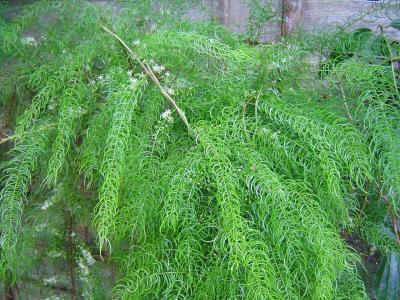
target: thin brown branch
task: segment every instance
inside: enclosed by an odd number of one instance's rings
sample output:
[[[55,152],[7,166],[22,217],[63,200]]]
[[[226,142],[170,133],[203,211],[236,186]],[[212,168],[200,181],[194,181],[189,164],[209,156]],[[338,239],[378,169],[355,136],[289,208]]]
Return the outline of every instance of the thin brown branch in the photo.
[[[123,47],[127,52],[140,66],[144,71],[156,85],[160,90],[162,94],[172,105],[175,108],[184,124],[185,124],[189,132],[192,133],[192,131],[189,123],[183,110],[178,106],[176,102],[166,90],[162,86],[154,73],[149,65],[143,62],[123,40],[114,32],[103,25],[100,25],[102,29],[114,37]]]
[[[389,58],[385,59],[381,62],[381,64],[390,63],[388,62],[394,63],[392,62],[400,61],[400,56],[390,56]]]
[[[367,181],[365,184],[365,192],[363,204],[361,210],[359,214],[359,216],[365,216],[365,211],[368,205],[368,187],[369,183]]]
[[[248,141],[250,140],[250,137],[247,129],[246,122],[246,118],[247,108],[250,103],[253,99],[253,97],[250,97],[250,99],[244,102],[243,107],[242,115],[242,119],[244,130],[245,135]]]
[[[38,130],[31,131],[27,131],[19,134],[15,134],[11,136],[7,136],[5,137],[0,139],[0,145],[7,142],[17,138],[22,137],[26,135],[40,132],[46,130],[55,126],[57,126],[57,124],[50,124],[43,126],[37,129]]]
[[[396,238],[398,244],[400,245],[400,237],[399,232],[397,226],[398,220],[397,220],[395,211],[391,203],[388,199],[386,195],[382,194],[382,197],[386,206],[387,206],[387,209],[392,220],[393,228]]]
[[[399,88],[397,83],[397,79],[396,75],[395,66],[394,64],[396,60],[394,60],[395,57],[389,42],[386,36],[383,31],[383,27],[381,25],[380,27],[381,35],[383,36],[385,44],[387,48],[389,55],[391,69],[393,82],[393,85],[397,95],[398,101],[400,101],[400,95]]]
[[[17,136],[13,135],[15,136],[8,136],[4,138],[0,139],[0,144],[6,143],[7,142],[15,138]]]
[[[250,136],[248,130],[247,131],[246,120],[247,108],[250,103],[254,100],[255,100],[255,118],[256,123],[255,132],[257,132],[258,114],[257,108],[258,106],[259,99],[261,95],[261,89],[262,91],[261,87],[260,90],[258,92],[256,97],[253,96],[253,95],[246,101],[245,101],[243,105],[242,118],[244,129],[245,134],[248,141],[250,141]]]
[[[353,119],[348,106],[347,99],[342,83],[339,80],[339,85],[341,93],[344,103],[345,108],[350,122],[353,122]]]
[[[392,74],[393,82],[396,93],[398,97],[399,102],[400,100],[400,94],[397,82],[395,67],[395,58],[391,57],[390,62],[391,66],[391,70]],[[390,50],[390,55],[392,55],[390,46],[388,44],[389,52]]]

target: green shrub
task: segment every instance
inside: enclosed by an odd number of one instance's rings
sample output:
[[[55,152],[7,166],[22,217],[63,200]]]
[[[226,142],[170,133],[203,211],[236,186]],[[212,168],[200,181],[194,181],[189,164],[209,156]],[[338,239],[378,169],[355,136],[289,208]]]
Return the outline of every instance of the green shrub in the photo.
[[[329,71],[319,78],[306,59],[316,51],[300,39],[253,47],[244,43],[240,37],[213,23],[190,23],[177,19],[173,13],[163,12],[158,19],[139,14],[140,9],[123,9],[118,16],[82,1],[41,1],[30,6],[10,23],[1,24],[3,61],[14,61],[13,68],[3,68],[1,76],[11,79],[0,83],[4,105],[16,89],[20,98],[13,145],[2,168],[0,215],[1,248],[0,273],[2,280],[9,283],[20,280],[32,267],[19,259],[39,236],[34,229],[48,212],[92,224],[96,235],[96,246],[73,240],[76,272],[80,274],[80,292],[88,299],[99,297],[90,285],[99,283],[85,267],[86,247],[102,256],[110,256],[119,269],[119,277],[112,294],[119,299],[366,299],[365,289],[356,269],[361,257],[343,240],[346,233],[357,235],[384,253],[400,250],[393,232],[384,236],[377,234],[378,227],[388,225],[387,210],[395,219],[399,212],[399,153],[398,74],[392,71],[391,64],[372,64],[353,55],[329,64]],[[26,36],[26,30],[44,17],[51,20],[51,26],[37,30],[38,36]],[[102,27],[115,31],[134,52],[134,56]],[[50,195],[56,195],[59,206],[42,201]],[[61,221],[53,225],[56,231],[66,225]],[[342,38],[355,35],[339,32]]]

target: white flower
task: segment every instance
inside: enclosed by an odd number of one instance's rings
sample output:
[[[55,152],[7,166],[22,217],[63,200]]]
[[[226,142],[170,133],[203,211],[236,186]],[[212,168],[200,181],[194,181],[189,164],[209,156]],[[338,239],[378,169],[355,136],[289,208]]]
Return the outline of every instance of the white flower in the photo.
[[[166,88],[165,90],[168,94],[173,95],[175,94],[175,90],[174,90],[171,88]]]
[[[55,102],[51,102],[50,104],[49,102],[48,108],[50,111],[54,110],[56,108],[57,104]]]
[[[49,297],[44,298],[44,300],[61,300],[61,298],[57,296],[54,295]]]
[[[170,109],[167,109],[160,115],[161,119],[165,119],[169,117],[171,114],[172,113]]]
[[[167,122],[171,123],[173,122],[172,111],[170,109],[166,109],[162,114],[161,112],[160,118],[167,121]]]
[[[95,85],[96,81],[95,83],[95,80],[90,80],[89,83],[91,85]]]
[[[47,210],[52,204],[53,203],[48,200],[46,200],[40,207],[41,210]]]
[[[62,253],[58,251],[53,250],[48,252],[48,256],[51,258],[58,258],[63,256],[63,254]]]
[[[161,65],[157,65],[157,64],[153,66],[153,69],[155,73],[159,73],[159,74],[163,72],[165,69],[165,67]]]
[[[188,86],[189,85],[188,82],[183,79],[178,79],[177,82],[177,87],[182,88],[184,88]]]
[[[27,37],[23,37],[21,41],[23,44],[31,46],[37,46],[37,42],[35,38],[30,36],[25,36]]]
[[[268,128],[263,127],[259,130],[262,132],[267,134],[271,134],[271,130]]]
[[[166,77],[170,77],[171,75],[171,74],[168,70],[165,74]]]
[[[44,230],[47,225],[46,223],[42,223],[40,224],[36,226],[35,225],[35,230],[38,232],[40,232]]]
[[[137,46],[141,45],[141,44],[140,40],[137,39],[133,41],[133,45]]]
[[[43,278],[43,281],[44,285],[55,284],[57,283],[57,276],[51,276],[53,277]]]
[[[102,75],[100,75],[96,78],[100,81],[104,79],[104,76]]]
[[[274,68],[281,68],[281,65],[279,63],[273,62],[272,62],[271,66]]]
[[[135,85],[137,84],[137,79],[135,78],[129,78],[130,84],[132,88],[136,86]]]

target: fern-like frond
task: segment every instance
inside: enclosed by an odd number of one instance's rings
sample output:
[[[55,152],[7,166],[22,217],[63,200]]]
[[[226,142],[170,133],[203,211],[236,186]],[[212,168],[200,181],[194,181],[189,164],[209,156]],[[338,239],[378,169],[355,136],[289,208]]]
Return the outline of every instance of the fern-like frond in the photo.
[[[21,228],[21,221],[23,209],[29,189],[29,185],[32,179],[32,175],[37,166],[39,157],[43,152],[46,145],[45,143],[46,139],[42,134],[36,134],[34,135],[26,135],[23,139],[18,140],[16,146],[9,153],[10,160],[3,164],[2,170],[4,174],[2,180],[2,189],[0,195],[0,214],[1,218],[0,227],[0,238],[1,242],[0,247],[1,251],[0,260],[0,273],[2,280],[9,280],[8,276],[12,276],[12,281],[16,280],[16,263],[18,260],[18,239]]]
[[[47,175],[45,181],[49,183],[56,183],[61,171],[63,165],[68,156],[72,142],[76,136],[80,121],[91,101],[90,96],[87,92],[85,83],[79,81],[71,87],[65,90],[62,95],[60,101],[60,110],[57,122],[58,133],[54,141],[52,148],[53,152],[49,162],[49,166]]]
[[[276,275],[277,271],[276,268],[268,254],[269,247],[261,238],[261,234],[256,230],[251,228],[249,223],[243,218],[242,213],[243,208],[241,207],[238,172],[232,165],[229,160],[229,152],[224,152],[225,145],[218,140],[202,135],[201,140],[204,145],[204,153],[205,157],[208,161],[210,183],[214,185],[215,193],[215,200],[220,210],[221,226],[224,232],[222,239],[222,247],[228,247],[223,250],[229,252],[231,271],[233,277],[240,276],[239,271],[241,267],[245,268],[245,283],[248,299],[261,299],[265,298],[274,299],[279,299],[283,297],[282,291],[278,287]]]
[[[109,241],[114,230],[114,218],[117,212],[120,187],[124,155],[129,136],[133,113],[141,96],[146,83],[146,78],[142,76],[135,78],[130,78],[126,71],[120,69],[110,76],[110,83],[115,82],[121,82],[116,86],[110,85],[109,98],[109,102],[114,108],[112,120],[112,125],[108,134],[107,141],[101,171],[103,178],[103,182],[100,190],[99,201],[96,208],[97,214],[94,222],[98,230],[99,242],[101,246],[111,246]]]

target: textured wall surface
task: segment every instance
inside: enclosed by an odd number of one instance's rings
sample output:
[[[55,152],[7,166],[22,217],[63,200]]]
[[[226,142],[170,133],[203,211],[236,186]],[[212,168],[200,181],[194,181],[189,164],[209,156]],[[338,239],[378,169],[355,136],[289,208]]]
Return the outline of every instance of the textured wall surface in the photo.
[[[197,9],[190,10],[188,14],[189,18],[196,20],[201,19],[215,19],[235,32],[244,33],[246,32],[246,25],[248,24],[250,13],[249,4],[252,0],[204,0],[204,6],[201,10]],[[280,34],[280,23],[276,21],[266,22],[261,40],[266,41],[274,40],[278,38]],[[281,15],[281,0],[260,0],[272,4],[273,9],[277,12],[277,16]]]
[[[263,39],[265,41],[277,39],[285,28],[282,28],[280,21],[282,17],[286,24],[286,30],[289,32],[301,27],[308,31],[316,30],[322,27],[327,28],[347,22],[354,21],[353,28],[360,27],[367,27],[377,30],[379,25],[386,26],[390,21],[387,17],[376,13],[372,13],[367,17],[363,15],[368,10],[373,11],[379,1],[361,0],[270,0],[277,13],[277,17],[275,22],[270,22],[266,24]],[[247,23],[249,18],[249,4],[252,0],[204,0],[208,13],[201,13],[195,10],[188,14],[195,19],[201,18],[214,17],[222,23],[237,32],[245,32]],[[394,36],[400,37],[400,33],[396,30],[386,29],[387,32]],[[289,12],[282,14],[282,7],[286,7]],[[398,14],[390,17],[396,18],[400,18],[400,11]],[[364,16],[361,20],[356,21],[360,16]]]
[[[385,26],[391,21],[387,17],[374,11],[375,9],[379,7],[379,1],[358,0],[304,0],[303,17],[302,22],[306,30],[314,30],[322,24],[335,25],[342,24],[349,21],[352,23],[354,22],[353,28],[360,27],[367,27],[373,29],[378,29],[379,24]],[[388,32],[393,35],[400,34],[395,30],[387,29]],[[400,15],[400,11],[396,14],[388,17],[398,18]],[[356,21],[360,15],[364,17],[360,20]],[[365,12],[370,11],[369,15],[365,17]]]

